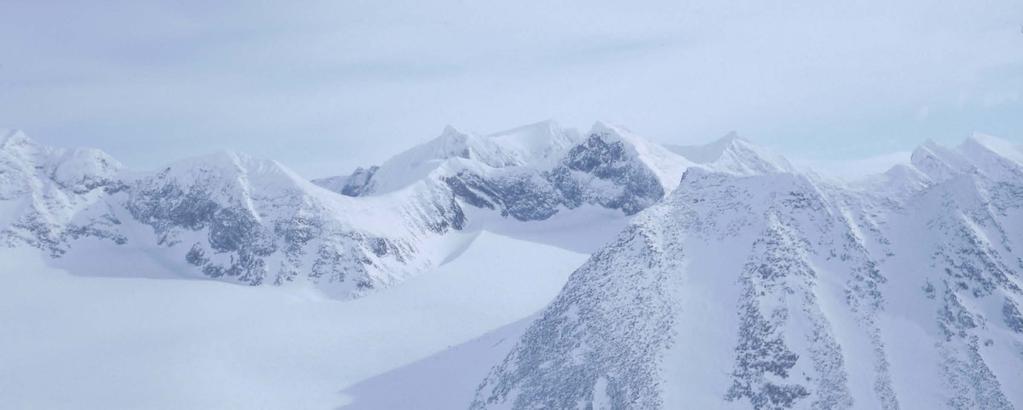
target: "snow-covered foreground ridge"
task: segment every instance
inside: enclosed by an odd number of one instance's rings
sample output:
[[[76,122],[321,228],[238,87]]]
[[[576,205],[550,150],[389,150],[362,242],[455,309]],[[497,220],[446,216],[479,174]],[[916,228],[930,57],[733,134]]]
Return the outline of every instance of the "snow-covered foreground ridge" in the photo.
[[[699,151],[698,161],[727,172],[746,173],[788,168],[788,164],[757,157],[758,148],[731,136],[707,147],[670,149],[634,135],[621,128],[598,122],[587,134],[563,128],[552,122],[542,122],[491,135],[466,134],[448,126],[440,136],[376,166],[345,176],[309,181],[277,162],[227,151],[179,161],[150,172],[128,171],[116,160],[96,149],[44,147],[17,130],[0,132],[0,245],[33,247],[47,252],[57,266],[82,275],[129,274],[159,277],[207,278],[250,285],[310,283],[332,297],[347,298],[392,285],[433,268],[457,255],[479,230],[535,223],[569,215],[576,220],[592,214],[595,224],[631,216],[662,199],[676,187],[683,172],[696,163],[679,154],[687,149]]]
[[[830,183],[789,170],[738,174],[691,166],[671,195],[638,215],[616,240],[597,252],[571,276],[559,296],[526,331],[517,345],[480,385],[472,408],[769,408],[911,408],[1008,409],[1023,406],[1023,149],[995,138],[977,135],[952,149],[928,143],[915,150],[910,162],[859,184]]]

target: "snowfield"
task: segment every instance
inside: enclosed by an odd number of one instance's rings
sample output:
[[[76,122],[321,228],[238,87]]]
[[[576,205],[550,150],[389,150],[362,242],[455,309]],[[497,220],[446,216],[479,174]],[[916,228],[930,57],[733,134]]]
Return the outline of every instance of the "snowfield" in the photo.
[[[332,409],[360,398],[361,391],[342,392],[348,387],[458,345],[534,314],[553,298],[570,272],[587,258],[586,254],[484,232],[456,259],[430,272],[368,298],[346,301],[328,299],[309,287],[248,287],[206,280],[82,277],[49,267],[37,250],[2,249],[0,274],[6,286],[0,287],[0,348],[2,407],[7,408],[84,409],[134,408],[143,409],[217,408],[222,409]],[[456,389],[464,408],[489,365],[477,363],[479,370],[469,388]],[[433,377],[432,389],[444,384],[444,377]]]

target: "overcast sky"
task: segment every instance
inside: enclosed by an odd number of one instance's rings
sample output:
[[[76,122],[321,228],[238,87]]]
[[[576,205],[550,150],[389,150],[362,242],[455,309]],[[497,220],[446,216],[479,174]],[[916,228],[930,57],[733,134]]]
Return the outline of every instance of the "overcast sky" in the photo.
[[[446,124],[483,134],[549,118],[585,130],[596,120],[607,120],[664,143],[707,142],[732,130],[799,161],[857,160],[907,151],[926,139],[955,144],[975,130],[1023,142],[1023,2],[1018,0],[938,1],[514,1],[193,1],[4,1],[0,6],[0,128],[20,128],[47,144],[101,147],[133,168],[152,169],[177,158],[226,148],[277,159],[309,177],[345,173],[355,166],[380,162],[396,152],[438,135]]]

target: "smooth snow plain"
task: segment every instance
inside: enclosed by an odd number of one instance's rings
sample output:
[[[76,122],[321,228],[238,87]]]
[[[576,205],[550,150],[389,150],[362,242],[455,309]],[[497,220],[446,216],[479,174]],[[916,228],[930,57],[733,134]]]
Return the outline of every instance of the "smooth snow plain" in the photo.
[[[47,258],[29,249],[0,249],[0,276],[6,285],[0,288],[0,408],[93,409],[125,408],[164,409],[201,408],[236,409],[280,409],[383,408],[399,404],[385,387],[400,381],[408,389],[429,389],[406,397],[419,399],[416,408],[448,408],[458,402],[467,406],[475,386],[494,362],[500,359],[528,322],[528,317],[543,308],[560,290],[570,273],[587,259],[590,249],[573,249],[482,231],[461,255],[432,272],[415,277],[400,285],[360,299],[341,301],[330,299],[305,287],[250,287],[204,280],[77,276],[47,264]],[[462,374],[423,372],[433,363],[448,363],[457,360]]]

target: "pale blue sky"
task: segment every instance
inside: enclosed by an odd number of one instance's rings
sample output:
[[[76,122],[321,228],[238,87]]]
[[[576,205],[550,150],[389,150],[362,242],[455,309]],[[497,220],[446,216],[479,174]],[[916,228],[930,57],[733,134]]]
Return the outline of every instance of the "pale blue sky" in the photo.
[[[274,158],[311,177],[348,172],[354,166],[380,162],[396,152],[437,135],[447,123],[469,131],[490,132],[550,118],[584,130],[597,119],[619,123],[648,138],[671,143],[699,143],[733,130],[800,161],[850,160],[909,150],[926,138],[953,144],[977,131],[1023,142],[1023,3],[1017,0],[949,1],[862,1],[840,6],[820,1],[519,1],[515,2],[419,1],[106,2],[6,0],[0,10],[0,128],[21,128],[44,143],[101,147],[134,168],[150,169],[174,159],[226,148]]]

